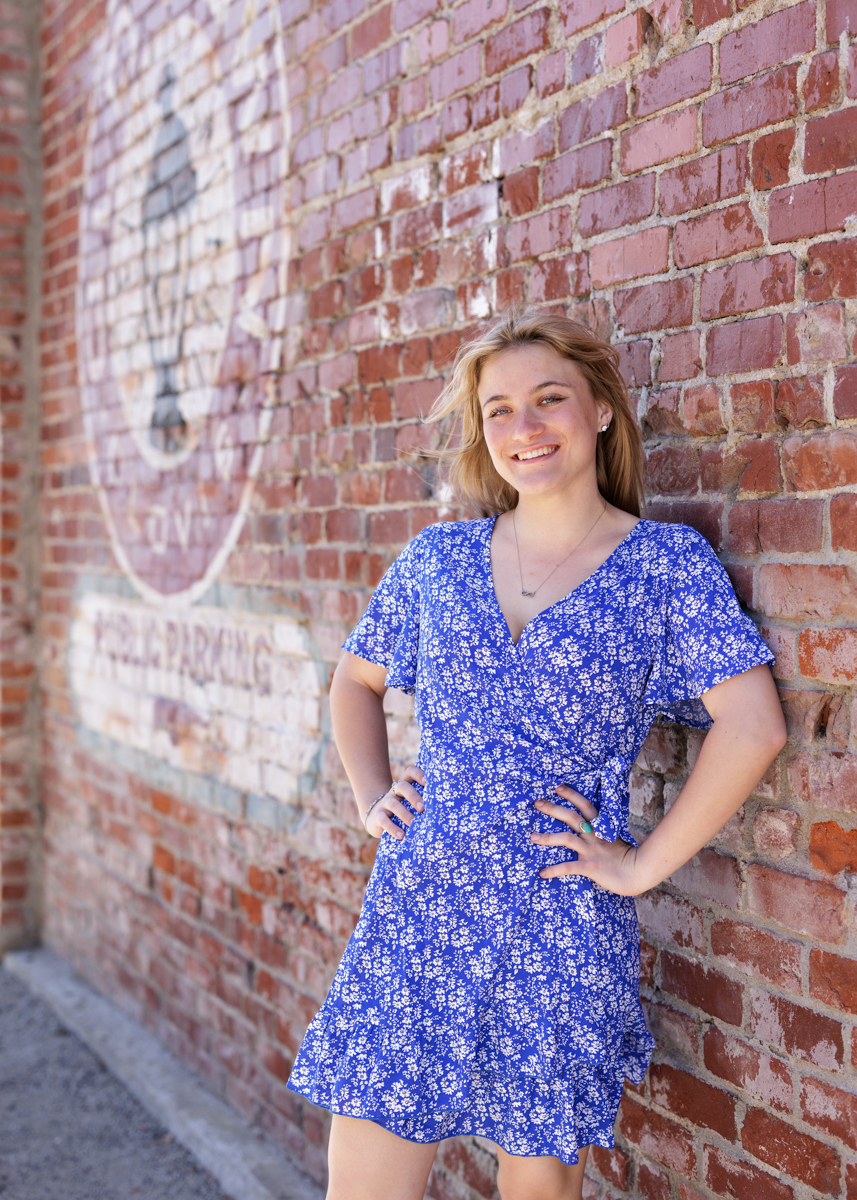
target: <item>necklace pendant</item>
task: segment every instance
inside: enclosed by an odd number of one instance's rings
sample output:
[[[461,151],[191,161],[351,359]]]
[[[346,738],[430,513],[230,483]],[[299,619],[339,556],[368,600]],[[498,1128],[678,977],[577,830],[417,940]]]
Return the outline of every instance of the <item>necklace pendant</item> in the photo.
[[[521,595],[527,597],[534,597],[536,592],[532,591],[527,591],[522,589]]]

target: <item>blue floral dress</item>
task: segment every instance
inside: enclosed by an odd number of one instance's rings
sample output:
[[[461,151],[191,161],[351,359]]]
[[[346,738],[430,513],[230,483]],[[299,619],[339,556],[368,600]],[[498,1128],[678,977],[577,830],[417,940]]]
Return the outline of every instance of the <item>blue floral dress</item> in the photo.
[[[588,580],[528,622],[515,645],[493,590],[490,549],[494,518],[428,526],[409,544],[389,569],[344,648],[387,669],[386,684],[413,693],[421,735],[418,762],[425,774],[424,812],[416,815],[403,840],[382,836],[360,918],[326,1000],[307,1031],[288,1086],[331,1112],[372,1120],[407,1140],[430,1142],[460,1134],[481,1134],[516,1156],[552,1155],[573,1164],[581,1146],[613,1146],[613,1126],[625,1078],[642,1081],[654,1045],[639,1002],[639,935],[634,902],[578,876],[542,879],[544,866],[576,857],[565,847],[538,847],[529,833],[567,828],[533,808],[535,800],[568,783],[600,808],[593,829],[601,839],[634,841],[628,826],[628,774],[656,716],[704,729],[712,723],[699,697],[717,683],[774,658],[735,599],[728,577],[705,539],[686,526],[641,520]]]

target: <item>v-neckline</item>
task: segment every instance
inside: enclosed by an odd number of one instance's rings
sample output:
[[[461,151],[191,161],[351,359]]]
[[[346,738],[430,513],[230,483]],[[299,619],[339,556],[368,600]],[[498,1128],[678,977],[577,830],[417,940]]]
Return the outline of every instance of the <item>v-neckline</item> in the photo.
[[[535,622],[554,609],[567,603],[573,596],[591,583],[629,541],[635,534],[641,525],[650,523],[646,518],[641,518],[615,547],[603,562],[575,587],[557,601],[536,613],[523,627],[516,642],[513,638],[510,627],[497,597],[491,559],[491,543],[496,522],[501,514],[495,514],[490,520],[486,536],[483,540],[484,565],[489,589],[496,613],[504,629],[509,642],[515,651],[519,648],[526,633]]]

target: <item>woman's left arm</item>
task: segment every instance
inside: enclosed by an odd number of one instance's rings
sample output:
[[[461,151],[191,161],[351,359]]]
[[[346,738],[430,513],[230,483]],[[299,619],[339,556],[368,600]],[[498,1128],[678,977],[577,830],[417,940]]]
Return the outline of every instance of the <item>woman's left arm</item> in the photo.
[[[578,833],[580,823],[575,814],[569,820],[569,809],[541,800],[537,808],[570,824],[569,834],[534,835],[533,840],[541,844],[564,844],[577,851],[578,861],[546,868],[541,874],[546,877],[568,874],[584,875],[611,891],[626,895],[638,895],[662,882],[703,848],[742,806],[786,742],[786,727],[773,678],[768,666],[757,666],[718,684],[701,697],[713,720],[698,758],[677,800],[637,850],[623,842],[605,843],[590,833]],[[571,788],[561,787],[556,791],[590,821],[598,810]]]

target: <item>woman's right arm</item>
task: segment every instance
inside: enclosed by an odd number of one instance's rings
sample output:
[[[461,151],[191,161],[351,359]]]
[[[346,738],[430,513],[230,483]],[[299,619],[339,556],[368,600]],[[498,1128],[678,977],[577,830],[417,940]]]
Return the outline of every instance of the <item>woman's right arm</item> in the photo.
[[[386,721],[383,709],[386,669],[347,651],[335,670],[330,690],[331,713],[334,738],[355,797],[361,821],[375,798],[385,792],[384,798],[373,807],[366,827],[371,836],[380,838],[385,831],[400,841],[405,833],[391,818],[392,814],[409,826],[414,814],[388,789],[392,787]],[[418,811],[422,811],[422,801],[414,789],[405,785],[409,804]]]

